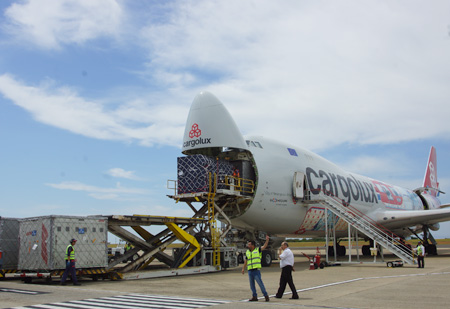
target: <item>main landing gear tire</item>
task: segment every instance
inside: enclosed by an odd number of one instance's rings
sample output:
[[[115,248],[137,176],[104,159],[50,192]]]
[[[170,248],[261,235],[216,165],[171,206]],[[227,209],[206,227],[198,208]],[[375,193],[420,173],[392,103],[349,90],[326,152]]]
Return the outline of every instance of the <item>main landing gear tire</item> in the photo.
[[[244,256],[241,252],[239,255],[238,253],[238,264],[243,264],[244,262]]]
[[[346,248],[345,246],[337,245],[336,252],[338,257],[339,256],[345,256],[346,254]],[[334,256],[334,246],[329,246],[328,249],[328,255],[330,256]]]
[[[267,267],[271,265],[272,263],[272,257],[270,253],[271,252],[266,250],[262,252],[262,261],[261,259],[262,266]]]
[[[363,256],[370,256],[371,254],[370,249],[370,245],[363,245],[362,248],[362,252]]]

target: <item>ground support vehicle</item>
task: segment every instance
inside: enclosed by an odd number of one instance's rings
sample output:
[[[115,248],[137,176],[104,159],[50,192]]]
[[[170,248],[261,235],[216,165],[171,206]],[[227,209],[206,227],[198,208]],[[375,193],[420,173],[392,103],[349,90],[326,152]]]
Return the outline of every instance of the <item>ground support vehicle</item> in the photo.
[[[222,247],[218,250],[221,260],[220,264],[214,264],[217,250],[204,244],[210,244],[211,236],[202,229],[209,220],[204,218],[206,212],[200,211],[193,218],[159,216],[137,215],[130,216],[124,215],[76,217],[68,216],[48,216],[19,219],[19,227],[14,240],[15,248],[9,248],[12,252],[17,248],[18,255],[18,262],[15,268],[16,276],[27,282],[37,279],[42,279],[48,281],[61,277],[65,269],[65,252],[72,238],[78,239],[75,246],[77,276],[91,277],[94,280],[109,278],[113,280],[132,278],[156,277],[155,274],[136,275],[136,272],[149,270],[153,261],[159,260],[158,269],[165,268],[166,272],[161,276],[210,272],[237,266],[237,257],[235,247]],[[127,243],[127,250],[122,246],[114,248],[108,248],[107,236],[108,232],[114,234]],[[163,252],[175,241],[182,242],[181,247],[169,254]],[[153,234],[143,227],[157,225],[163,228],[161,232]],[[4,257],[9,253],[2,252]]]
[[[237,266],[237,258],[235,248],[224,247],[220,249],[223,264],[213,265],[214,255],[214,250],[204,244],[210,242],[210,235],[196,232],[208,222],[203,217],[204,212],[197,212],[197,215],[191,218],[183,217],[153,216],[144,215],[124,216],[115,215],[108,217],[108,226],[109,232],[119,237],[130,244],[132,248],[109,263],[108,268],[112,279],[117,279],[153,277],[153,275],[146,274],[132,275],[128,276],[126,273],[140,271],[150,268],[153,261],[157,260],[166,266],[166,271],[161,276],[217,271],[225,268]],[[162,227],[162,231],[154,235],[143,227],[154,225]],[[170,255],[164,252],[175,241],[182,242],[181,247],[173,249]],[[201,267],[191,271],[184,266]],[[175,271],[175,269],[184,269],[183,272]],[[130,232],[127,228],[131,228],[135,233]]]
[[[393,268],[396,267],[402,267],[404,265],[402,260],[397,260],[395,261],[390,261],[386,262],[387,267]]]

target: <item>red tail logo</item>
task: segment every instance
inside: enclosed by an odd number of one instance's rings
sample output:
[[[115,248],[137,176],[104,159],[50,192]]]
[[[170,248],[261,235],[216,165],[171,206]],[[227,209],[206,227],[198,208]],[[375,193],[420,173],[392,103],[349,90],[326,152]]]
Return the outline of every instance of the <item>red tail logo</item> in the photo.
[[[436,151],[435,147],[431,147],[430,153],[429,157],[423,185],[424,187],[429,188],[429,194],[434,195],[432,196],[437,196],[439,183],[437,181],[437,168]]]

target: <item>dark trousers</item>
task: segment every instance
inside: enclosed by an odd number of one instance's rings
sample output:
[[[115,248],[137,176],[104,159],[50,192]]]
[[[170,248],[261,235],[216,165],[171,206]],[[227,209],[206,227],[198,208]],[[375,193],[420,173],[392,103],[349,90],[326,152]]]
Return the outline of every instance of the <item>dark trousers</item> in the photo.
[[[294,298],[298,298],[298,296],[295,285],[294,286],[292,275],[292,266],[289,265],[284,267],[283,266],[280,279],[280,283],[278,291],[276,295],[277,298],[281,298],[283,296],[286,286],[286,284],[289,284],[289,286],[292,292],[292,297]]]
[[[420,268],[424,268],[424,256],[418,256],[418,267]]]
[[[67,262],[66,264],[66,268],[63,274],[61,279],[61,283],[65,283],[66,280],[68,275],[70,274],[72,278],[72,281],[74,284],[77,283],[76,272],[75,266],[75,262]]]

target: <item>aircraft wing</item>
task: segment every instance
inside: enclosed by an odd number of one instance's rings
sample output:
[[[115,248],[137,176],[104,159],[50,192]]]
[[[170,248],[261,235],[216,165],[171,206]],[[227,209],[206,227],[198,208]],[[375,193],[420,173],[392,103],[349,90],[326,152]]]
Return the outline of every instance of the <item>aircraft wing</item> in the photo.
[[[395,229],[411,227],[417,225],[429,225],[434,224],[439,222],[450,221],[450,208],[448,208],[450,205],[441,205],[441,209],[423,210],[395,211],[389,210],[380,212],[376,214],[375,220],[387,228],[391,230]]]

